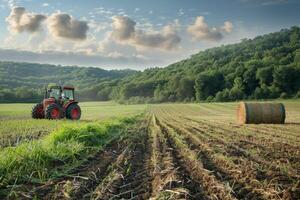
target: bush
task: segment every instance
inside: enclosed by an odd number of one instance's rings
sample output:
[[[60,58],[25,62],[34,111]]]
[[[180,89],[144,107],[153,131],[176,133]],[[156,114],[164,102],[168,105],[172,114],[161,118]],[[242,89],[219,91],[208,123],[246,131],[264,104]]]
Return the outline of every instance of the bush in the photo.
[[[208,96],[210,97],[207,97],[206,101],[211,102],[215,99],[214,98],[213,96]]]
[[[294,97],[295,98],[300,98],[300,91],[298,91]]]
[[[287,99],[288,97],[287,93],[283,92],[282,92],[280,96],[281,99]]]
[[[229,89],[226,88],[225,90],[221,91],[216,94],[215,101],[220,102],[230,101],[230,93]]]

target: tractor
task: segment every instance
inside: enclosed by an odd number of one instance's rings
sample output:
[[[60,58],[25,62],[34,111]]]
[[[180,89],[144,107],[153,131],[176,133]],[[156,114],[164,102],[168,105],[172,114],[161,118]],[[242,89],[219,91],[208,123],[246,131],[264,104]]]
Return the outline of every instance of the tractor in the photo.
[[[61,119],[66,117],[68,119],[75,120],[79,120],[81,116],[81,110],[79,106],[77,101],[75,101],[74,91],[74,87],[66,86],[51,86],[47,88],[45,86],[45,93],[44,100],[40,103],[36,104],[32,109],[32,118],[37,119],[44,119],[42,118],[51,119]]]

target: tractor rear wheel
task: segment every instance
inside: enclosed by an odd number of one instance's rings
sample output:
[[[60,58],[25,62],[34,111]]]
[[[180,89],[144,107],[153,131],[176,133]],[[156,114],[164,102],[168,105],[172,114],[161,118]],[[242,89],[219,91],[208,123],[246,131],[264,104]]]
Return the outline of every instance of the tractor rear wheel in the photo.
[[[61,107],[61,106],[58,105],[54,103],[49,105],[48,105],[46,109],[46,118],[49,119],[61,119],[63,116],[63,111]]]
[[[33,105],[31,116],[32,114],[32,118],[37,119],[41,119],[45,118],[44,110],[43,105],[43,103],[40,103],[36,104],[34,107]]]
[[[68,119],[75,120],[79,120],[81,116],[81,111],[80,107],[76,104],[71,104],[66,110],[66,118]]]

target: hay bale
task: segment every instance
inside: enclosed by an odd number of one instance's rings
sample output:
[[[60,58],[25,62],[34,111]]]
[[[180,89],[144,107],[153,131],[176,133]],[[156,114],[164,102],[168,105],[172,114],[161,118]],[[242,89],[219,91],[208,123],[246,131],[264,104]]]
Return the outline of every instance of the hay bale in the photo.
[[[286,115],[285,114],[285,108],[283,104],[281,103],[248,103],[242,102],[238,105],[237,114],[237,119],[239,124],[258,124],[262,123],[267,124],[284,124]]]

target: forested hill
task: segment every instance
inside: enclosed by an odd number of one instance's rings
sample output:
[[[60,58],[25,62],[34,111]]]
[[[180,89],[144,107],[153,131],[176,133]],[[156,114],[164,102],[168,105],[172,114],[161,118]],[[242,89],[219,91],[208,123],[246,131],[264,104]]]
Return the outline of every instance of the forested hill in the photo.
[[[143,102],[204,101],[232,101],[242,99],[263,99],[300,97],[300,27],[292,27],[292,28],[250,39],[244,39],[241,43],[212,48],[198,53],[185,60],[173,64],[164,68],[154,68],[139,72],[129,70],[109,71],[97,68],[68,67],[23,63],[0,62],[0,102],[31,101],[42,98],[41,92],[37,88],[42,88],[45,83],[57,83],[75,85],[79,90],[79,96],[81,100],[116,100],[120,102],[137,103]]]
[[[53,84],[72,85],[76,87],[82,100],[89,100],[96,99],[98,93],[88,96],[92,87],[100,83],[111,82],[116,81],[126,76],[136,73],[136,71],[130,70],[112,70],[108,71],[103,69],[90,67],[63,66],[59,66],[43,64],[26,63],[4,62],[0,62],[0,102],[29,102],[41,100],[43,93],[43,89],[45,85],[53,83]]]
[[[149,69],[123,80],[112,93],[111,97],[123,101],[135,102],[138,101],[159,102],[172,101],[192,101],[196,100],[221,101],[228,101],[242,99],[258,99],[285,98],[300,97],[300,27],[293,27],[290,29],[285,29],[278,32],[257,37],[253,39],[245,39],[237,44],[223,46],[206,50],[192,56],[188,59],[179,62],[162,69]]]

